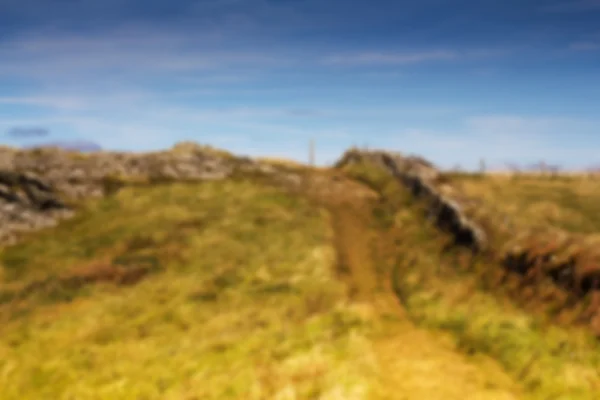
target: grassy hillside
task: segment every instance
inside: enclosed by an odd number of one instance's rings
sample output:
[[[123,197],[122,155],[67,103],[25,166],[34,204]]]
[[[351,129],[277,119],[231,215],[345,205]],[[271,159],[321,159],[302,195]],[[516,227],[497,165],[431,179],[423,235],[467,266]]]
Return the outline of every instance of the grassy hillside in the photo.
[[[441,399],[594,399],[600,386],[600,349],[587,330],[556,324],[552,315],[528,300],[514,279],[500,284],[498,269],[487,260],[448,246],[449,238],[428,223],[421,208],[401,186],[377,169],[358,165],[343,171],[309,170],[294,166],[304,181],[292,191],[282,190],[257,177],[198,183],[145,184],[122,188],[111,197],[86,203],[78,216],[51,229],[31,234],[20,244],[0,249],[0,399]]]
[[[3,399],[243,399],[300,398],[360,398],[375,385],[364,336],[368,328],[359,309],[345,301],[343,285],[332,276],[334,258],[325,214],[301,199],[252,183],[234,181],[199,184],[179,184],[124,189],[114,197],[91,204],[83,214],[53,230],[39,233],[23,244],[1,251],[2,272],[0,316],[0,385]],[[136,283],[98,272],[117,267],[142,270]],[[74,285],[73,276],[86,277]]]
[[[600,234],[600,180],[583,175],[560,175],[552,176],[536,174],[505,175],[499,174],[450,174],[453,183],[470,197],[482,200],[486,206],[508,215],[521,225],[529,225],[533,227],[542,227],[550,225],[570,232],[588,234]]]
[[[369,165],[358,165],[348,168],[348,173],[371,186],[383,195],[383,202],[374,210],[385,238],[394,243],[385,269],[392,277],[394,289],[410,316],[419,326],[451,334],[458,349],[474,357],[485,355],[497,360],[511,376],[523,386],[528,398],[539,399],[595,399],[600,388],[600,345],[587,329],[556,323],[562,310],[564,294],[549,282],[543,282],[533,294],[521,285],[518,277],[510,276],[505,281],[500,267],[484,257],[474,256],[467,250],[447,247],[449,237],[437,230],[426,218],[426,212],[418,202],[387,175]],[[462,176],[467,184],[491,185],[488,180]],[[502,202],[497,198],[488,201]]]

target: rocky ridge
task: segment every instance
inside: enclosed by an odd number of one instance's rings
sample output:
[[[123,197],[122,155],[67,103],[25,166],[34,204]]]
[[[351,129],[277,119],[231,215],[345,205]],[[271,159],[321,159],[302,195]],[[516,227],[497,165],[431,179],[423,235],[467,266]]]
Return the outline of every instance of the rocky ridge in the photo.
[[[59,220],[73,216],[75,211],[73,204],[84,199],[106,196],[123,185],[129,184],[171,181],[200,181],[225,179],[240,171],[277,175],[279,179],[298,181],[295,177],[270,165],[247,158],[234,156],[226,152],[189,142],[176,144],[171,150],[146,153],[106,152],[83,153],[55,148],[45,148],[24,150],[5,147],[0,147],[0,244],[11,244],[17,242],[19,233],[56,225]]]
[[[576,320],[591,325],[596,334],[600,336],[600,243],[596,238],[562,231],[550,226],[543,231],[516,226],[503,215],[492,215],[483,213],[484,205],[459,193],[436,167],[422,158],[384,151],[351,149],[342,156],[335,166],[342,168],[347,165],[365,163],[382,169],[394,177],[425,203],[428,215],[438,227],[448,232],[453,236],[455,244],[469,247],[475,252],[483,252],[492,260],[500,264],[507,273],[520,277],[520,289],[536,288],[546,280],[553,282],[560,291],[550,292],[538,301],[557,301],[563,304],[557,308],[564,310],[575,310]]]
[[[421,158],[413,156],[405,156],[399,153],[380,151],[361,151],[353,149],[346,152],[336,164],[336,168],[342,168],[347,165],[358,163],[369,163],[383,169],[397,179],[411,191],[415,197],[420,198],[428,203],[429,216],[440,228],[449,232],[453,235],[456,244],[469,247],[475,251],[481,251],[488,247],[487,234],[481,226],[463,212],[463,204],[465,199],[461,199],[450,185],[446,185],[441,182],[441,173],[433,164]]]
[[[235,157],[228,153],[185,141],[166,151],[146,153],[107,152],[82,153],[52,148],[22,150],[0,147],[0,246],[17,242],[21,233],[55,225],[59,220],[74,216],[77,202],[83,199],[106,196],[123,185],[152,183],[170,181],[199,181],[225,179],[240,173],[257,173],[270,176],[271,180],[299,190],[304,188],[301,174],[291,169],[242,157]],[[481,204],[460,194],[436,167],[422,158],[384,151],[366,151],[351,149],[345,153],[336,164],[337,168],[364,162],[377,166],[391,175],[427,205],[428,217],[440,228],[450,233],[455,244],[468,247],[477,253],[492,255],[507,271],[521,276],[526,284],[534,285],[543,278],[549,278],[573,297],[580,298],[590,294],[592,301],[583,314],[585,319],[600,328],[600,245],[581,237],[552,229],[542,232],[532,232],[499,222],[506,217],[491,221],[480,216]],[[335,181],[316,186],[329,190],[335,190]]]

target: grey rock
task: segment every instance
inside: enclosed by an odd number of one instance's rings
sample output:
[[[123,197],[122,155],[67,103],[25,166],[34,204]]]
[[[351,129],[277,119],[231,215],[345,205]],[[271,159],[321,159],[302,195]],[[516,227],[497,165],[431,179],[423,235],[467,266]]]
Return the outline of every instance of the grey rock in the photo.
[[[400,182],[409,189],[414,196],[428,203],[428,218],[441,228],[452,233],[457,244],[467,246],[476,251],[487,249],[488,241],[485,230],[474,221],[466,215],[460,201],[452,197],[450,188],[443,188],[436,184],[442,174],[433,163],[416,156],[405,156],[397,152],[389,152],[373,150],[363,150],[351,149],[342,155],[339,161],[335,163],[335,167],[340,168],[347,165],[364,162],[381,167],[390,173]]]
[[[225,179],[233,173],[239,160],[227,153],[193,143],[188,142],[178,144],[169,150],[159,152],[143,153],[105,152],[83,153],[56,148],[43,148],[22,150],[5,147],[0,147],[0,245],[15,243],[20,233],[45,227],[52,226],[62,219],[71,217],[76,213],[66,205],[72,202],[90,198],[95,198],[107,195],[106,185],[107,179],[126,182],[139,180],[166,181],[183,180],[200,181]],[[248,158],[240,162],[246,169],[259,170],[262,164]],[[275,174],[278,172],[274,169],[268,173]],[[293,179],[288,177],[282,179]]]

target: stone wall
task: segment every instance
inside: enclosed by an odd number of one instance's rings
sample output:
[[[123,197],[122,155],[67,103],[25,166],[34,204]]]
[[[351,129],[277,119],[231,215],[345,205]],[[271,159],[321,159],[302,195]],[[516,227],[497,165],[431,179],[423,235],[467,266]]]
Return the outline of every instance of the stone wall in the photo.
[[[384,151],[365,151],[353,149],[346,152],[336,164],[338,168],[357,163],[366,163],[383,169],[411,191],[415,197],[423,200],[429,215],[440,228],[451,233],[456,244],[470,247],[476,252],[484,251],[508,273],[515,274],[521,278],[521,288],[535,287],[545,280],[550,279],[564,296],[564,310],[576,309],[584,297],[589,299],[588,305],[579,311],[579,320],[590,324],[596,334],[600,336],[600,240],[594,237],[565,232],[549,226],[544,230],[533,230],[512,224],[498,223],[508,218],[503,215],[491,220],[495,223],[473,217],[484,205],[464,196],[452,187],[451,181],[443,178],[443,174],[430,163],[420,158]],[[550,294],[550,298],[563,298],[559,295]],[[539,298],[541,302],[548,300]]]
[[[336,164],[338,168],[356,163],[366,162],[380,167],[396,178],[412,192],[414,196],[424,200],[428,206],[428,214],[438,227],[451,233],[457,245],[465,245],[475,251],[481,251],[488,247],[487,235],[483,228],[463,212],[463,205],[457,194],[453,192],[452,187],[441,182],[441,175],[434,165],[418,157],[411,156],[407,157],[397,153],[378,151],[365,151],[351,150],[346,152]]]
[[[223,179],[241,173],[258,173],[270,176],[271,181],[304,191],[301,174],[283,168],[230,154],[193,143],[181,143],[169,150],[150,153],[101,152],[85,154],[56,149],[20,150],[0,147],[0,245],[15,243],[20,238],[20,233],[54,225],[59,221],[75,214],[74,204],[83,199],[105,196],[116,186],[125,184],[170,181],[197,181]],[[459,193],[435,166],[423,159],[385,151],[361,151],[354,149],[346,152],[336,164],[337,167],[366,162],[379,167],[394,177],[427,205],[428,215],[441,229],[450,232],[456,244],[469,247],[475,252],[491,254],[509,271],[523,276],[525,282],[534,283],[545,276],[577,298],[591,293],[593,301],[586,313],[600,327],[600,245],[587,238],[549,228],[545,232],[521,230],[511,224],[508,233],[499,234],[504,216],[492,223],[476,216],[483,205]]]

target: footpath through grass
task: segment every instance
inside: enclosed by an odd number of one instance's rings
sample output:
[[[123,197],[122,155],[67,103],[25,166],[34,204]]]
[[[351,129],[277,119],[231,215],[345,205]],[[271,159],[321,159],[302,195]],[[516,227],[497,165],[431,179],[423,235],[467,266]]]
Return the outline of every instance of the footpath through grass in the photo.
[[[370,329],[363,309],[346,301],[345,287],[333,275],[334,254],[327,214],[300,198],[248,182],[227,181],[196,184],[174,184],[124,189],[114,197],[93,203],[79,217],[51,230],[37,233],[25,243],[1,250],[0,313],[0,387],[2,400],[55,399],[179,399],[368,399],[378,384],[373,357],[366,336]],[[116,280],[88,279],[104,275],[92,271],[119,264],[125,271],[150,260],[153,267],[133,285]],[[66,277],[84,276],[76,286]]]
[[[56,228],[33,234],[25,243],[0,250],[0,384],[2,399],[128,399],[447,399],[594,399],[598,389],[599,349],[582,331],[553,327],[525,312],[485,283],[486,264],[476,263],[470,271],[458,268],[464,253],[440,254],[445,238],[426,223],[407,193],[372,170],[352,172],[383,195],[379,203],[342,206],[331,187],[344,184],[342,179],[327,180],[323,174],[310,200],[267,186],[243,180],[192,184],[176,183],[123,189],[113,197],[90,203],[80,215]],[[393,289],[406,306],[406,315],[392,296]]]
[[[245,180],[196,184],[170,184],[122,189],[116,196],[90,204],[80,216],[52,230],[36,233],[24,243],[0,251],[3,275],[0,284],[0,385],[3,399],[188,399],[331,399],[348,400],[421,399],[460,400],[468,393],[480,399],[514,399],[518,390],[494,363],[470,362],[446,340],[418,329],[402,315],[386,276],[378,273],[375,244],[381,242],[380,228],[370,225],[369,207],[354,210],[339,205],[358,193],[356,183],[326,175],[314,176],[310,200]]]
[[[408,314],[419,326],[435,331],[448,333],[452,337],[457,349],[472,358],[491,357],[501,364],[507,373],[525,389],[524,398],[541,399],[589,400],[598,398],[600,391],[600,344],[588,331],[577,327],[561,326],[552,321],[551,315],[539,309],[533,311],[528,303],[539,304],[541,299],[528,298],[518,291],[512,278],[503,287],[498,278],[499,266],[479,258],[474,258],[465,250],[445,250],[449,239],[428,221],[421,205],[412,198],[410,194],[378,169],[364,165],[349,167],[348,172],[384,195],[380,206],[375,209],[375,216],[385,236],[395,244],[381,270],[391,273],[395,291],[405,306]],[[537,295],[542,296],[544,291],[542,287]]]

